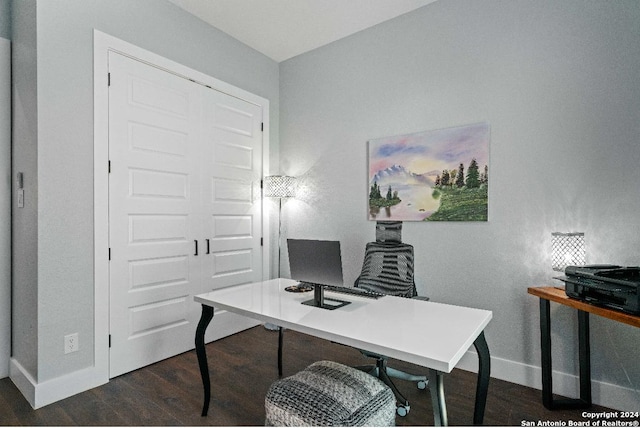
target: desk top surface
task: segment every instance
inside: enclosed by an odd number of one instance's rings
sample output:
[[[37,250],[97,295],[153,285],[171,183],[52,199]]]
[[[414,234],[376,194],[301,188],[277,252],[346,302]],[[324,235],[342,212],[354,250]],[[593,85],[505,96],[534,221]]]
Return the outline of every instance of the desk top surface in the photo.
[[[595,305],[579,300],[568,297],[564,289],[556,287],[547,286],[545,287],[532,287],[528,288],[528,293],[543,299],[556,302],[577,309],[627,324],[640,328],[640,316],[634,315]]]
[[[350,301],[349,305],[333,310],[328,310],[305,305],[300,302],[313,298],[313,292],[301,293],[286,292],[284,288],[297,282],[289,279],[276,279],[267,281],[226,288],[195,296],[195,302],[223,309],[325,339],[374,352],[444,372],[450,372],[493,317],[491,311],[390,296],[373,299],[327,291],[324,297]]]

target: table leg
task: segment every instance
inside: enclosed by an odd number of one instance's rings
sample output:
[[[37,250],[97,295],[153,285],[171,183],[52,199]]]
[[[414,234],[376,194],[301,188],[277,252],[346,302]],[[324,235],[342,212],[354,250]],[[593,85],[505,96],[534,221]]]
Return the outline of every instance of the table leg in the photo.
[[[540,320],[541,342],[541,360],[542,382],[542,392],[543,404],[546,408],[551,409],[553,408],[552,386],[552,374],[551,337],[550,314],[550,303],[548,300],[540,298]]]
[[[584,403],[584,407],[590,407],[592,403],[591,388],[591,375],[590,352],[589,325],[589,313],[584,311],[578,310],[579,359],[580,381],[580,401]]]
[[[447,426],[448,424],[446,407],[444,393],[444,382],[442,373],[434,369],[429,369],[430,389],[434,418],[434,426]]]
[[[490,355],[488,346],[483,331],[474,342],[474,345],[478,354],[479,364],[479,368],[477,378],[476,394],[473,421],[474,425],[482,425],[485,411],[490,374]]]
[[[551,334],[550,301],[540,297],[540,320],[541,342],[542,396],[544,406],[550,410],[563,409],[576,409],[587,408],[591,406],[590,362],[589,323],[588,313],[583,311],[578,310],[578,325],[580,385],[580,399],[567,399],[557,400],[553,398],[552,366],[551,343]]]
[[[278,352],[277,356],[278,360],[278,371],[279,377],[282,377],[283,373],[282,355],[283,347],[283,329],[280,325],[278,328],[279,333],[278,342]]]
[[[207,416],[210,400],[210,381],[204,336],[207,328],[214,315],[214,308],[203,304],[201,317],[196,330],[195,339],[195,345],[204,391],[204,402],[202,412],[202,416]]]

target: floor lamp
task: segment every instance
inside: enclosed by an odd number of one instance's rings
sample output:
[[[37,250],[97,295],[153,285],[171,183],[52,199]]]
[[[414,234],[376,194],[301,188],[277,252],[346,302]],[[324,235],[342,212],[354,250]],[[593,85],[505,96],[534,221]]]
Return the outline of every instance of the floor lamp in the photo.
[[[267,197],[278,198],[278,273],[277,277],[279,278],[281,274],[281,222],[282,200],[284,198],[290,198],[295,196],[295,177],[282,175],[265,176],[264,196]],[[266,322],[265,327],[269,330],[278,330],[279,327]]]

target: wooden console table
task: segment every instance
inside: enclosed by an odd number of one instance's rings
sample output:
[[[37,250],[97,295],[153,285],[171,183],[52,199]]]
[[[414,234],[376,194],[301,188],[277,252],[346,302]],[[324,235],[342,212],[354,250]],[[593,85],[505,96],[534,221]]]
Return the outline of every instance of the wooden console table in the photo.
[[[527,293],[539,297],[540,301],[541,360],[542,370],[542,396],[544,406],[551,410],[555,409],[586,408],[592,405],[591,389],[591,376],[589,330],[589,313],[590,313],[640,328],[640,316],[633,315],[598,306],[568,297],[563,288],[549,287],[529,287]],[[578,313],[579,368],[580,390],[580,399],[553,400],[552,375],[550,301],[552,301],[576,309]]]

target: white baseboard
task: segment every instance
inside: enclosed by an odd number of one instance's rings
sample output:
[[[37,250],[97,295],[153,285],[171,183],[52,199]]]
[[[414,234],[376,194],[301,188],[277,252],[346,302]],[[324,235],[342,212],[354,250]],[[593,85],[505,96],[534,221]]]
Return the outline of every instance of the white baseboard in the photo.
[[[10,361],[9,376],[12,381],[34,409],[37,409],[109,382],[108,376],[103,370],[99,370],[95,367],[90,367],[39,383],[33,377],[18,361],[12,358]],[[237,332],[261,324],[258,321],[229,312],[223,311],[216,314],[215,318],[218,328],[208,330],[206,338],[207,343]]]
[[[90,367],[56,378],[38,384],[33,377],[19,362],[12,358],[10,364],[10,378],[32,407],[36,409],[104,384],[109,381],[104,376],[99,374],[95,367]]]
[[[15,359],[11,358],[10,360],[9,377],[18,389],[31,405],[34,408],[35,396],[35,389],[36,383],[35,381],[28,371],[21,366]]]
[[[597,405],[619,410],[637,411],[640,398],[640,391],[618,385],[592,380],[591,384],[592,394],[592,402]],[[540,367],[495,357],[491,357],[491,377],[522,385],[540,390],[542,389],[542,373]],[[579,397],[579,379],[577,375],[553,371],[553,393],[567,397]],[[468,350],[456,367],[467,371],[478,372],[478,362],[477,353]]]

